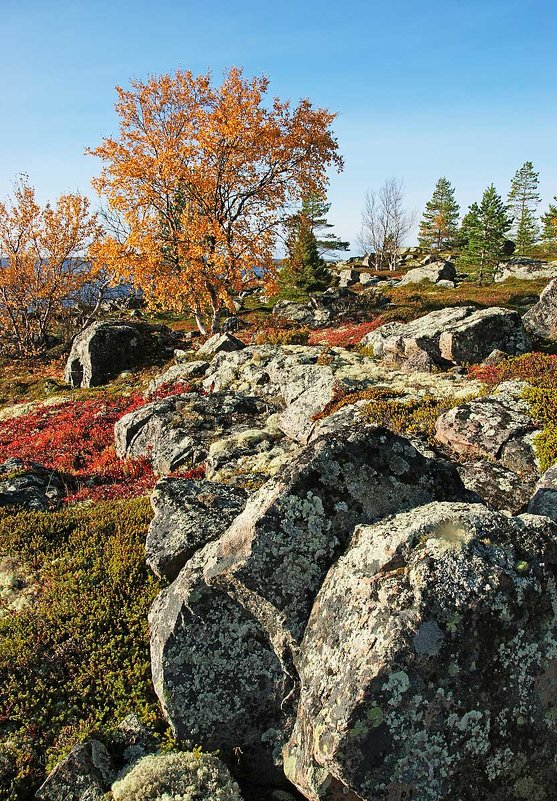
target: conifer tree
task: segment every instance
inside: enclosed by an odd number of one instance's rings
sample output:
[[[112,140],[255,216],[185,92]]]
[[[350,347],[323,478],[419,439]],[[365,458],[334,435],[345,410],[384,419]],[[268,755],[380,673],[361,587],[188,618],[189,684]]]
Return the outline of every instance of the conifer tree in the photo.
[[[331,204],[326,202],[321,196],[313,194],[303,200],[300,214],[305,215],[311,225],[311,229],[316,238],[318,252],[321,257],[328,255],[334,255],[349,249],[350,243],[342,240],[328,230],[335,227],[327,221],[327,216],[329,212]],[[294,215],[294,220],[298,215]]]
[[[287,243],[288,255],[283,267],[278,276],[278,282],[280,289],[280,294],[291,297],[302,297],[311,292],[324,290],[330,283],[330,277],[324,261],[319,254],[317,240],[312,227],[311,219],[301,211],[290,224],[290,231]]]
[[[537,191],[539,184],[539,173],[535,172],[531,161],[527,161],[517,171],[511,182],[511,189],[508,196],[508,204],[512,222],[512,232],[515,239],[517,255],[528,255],[532,247],[538,238],[539,228],[535,215],[537,207],[540,201],[540,196]]]
[[[437,182],[431,199],[427,202],[425,211],[419,229],[419,243],[421,247],[431,250],[439,251],[452,248],[457,243],[459,210],[459,206],[454,197],[455,190],[447,178],[441,177]]]
[[[557,196],[555,196],[554,199],[556,203],[551,203],[547,212],[540,218],[543,226],[541,238],[546,242],[552,244],[557,244]]]
[[[481,204],[473,203],[463,221],[464,233],[466,240],[461,260],[474,272],[477,279],[480,283],[487,283],[493,280],[495,267],[505,254],[505,235],[511,224],[505,204],[493,185],[484,190]]]

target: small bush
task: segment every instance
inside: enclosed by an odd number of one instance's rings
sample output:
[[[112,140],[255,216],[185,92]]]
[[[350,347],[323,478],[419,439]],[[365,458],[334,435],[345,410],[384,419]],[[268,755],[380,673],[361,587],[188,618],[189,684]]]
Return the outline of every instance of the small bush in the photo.
[[[254,344],[259,345],[269,344],[272,345],[307,345],[309,340],[310,333],[309,329],[301,328],[297,328],[274,327],[269,326],[259,331],[255,336]]]
[[[78,742],[98,726],[107,726],[134,711],[146,722],[157,720],[158,707],[152,686],[148,645],[147,612],[160,586],[145,567],[144,540],[152,513],[147,498],[68,507],[55,512],[0,512],[0,551],[4,557],[16,559],[27,575],[34,576],[34,601],[17,612],[9,611],[0,620],[0,799],[30,800],[46,772]]]
[[[196,751],[149,755],[140,760],[119,780],[112,785],[112,794],[116,801],[242,801],[238,786],[223,763],[214,755]]]

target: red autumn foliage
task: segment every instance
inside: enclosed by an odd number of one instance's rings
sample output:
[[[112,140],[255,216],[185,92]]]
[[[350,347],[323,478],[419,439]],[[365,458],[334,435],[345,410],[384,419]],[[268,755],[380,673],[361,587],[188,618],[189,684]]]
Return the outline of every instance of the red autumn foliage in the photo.
[[[375,320],[366,322],[348,324],[338,327],[333,327],[312,331],[309,337],[309,345],[326,345],[332,347],[348,347],[357,345],[366,334],[374,330],[382,324],[382,318],[378,316]]]
[[[536,386],[544,386],[557,387],[557,356],[538,352],[533,352],[517,357],[508,357],[496,365],[488,365],[484,366],[478,365],[471,366],[468,371],[470,376],[485,383],[490,387],[494,386],[504,381],[513,380],[522,380]]]
[[[66,502],[136,497],[147,493],[154,485],[156,478],[148,459],[122,460],[117,457],[114,447],[114,427],[116,420],[147,403],[141,394],[111,397],[104,396],[66,402],[54,407],[43,407],[26,415],[0,423],[0,461],[16,456],[27,462],[36,462],[65,474],[73,491],[67,495]],[[190,390],[187,385],[180,383],[159,387],[155,400]],[[203,468],[198,466],[184,477],[196,478],[202,476]]]

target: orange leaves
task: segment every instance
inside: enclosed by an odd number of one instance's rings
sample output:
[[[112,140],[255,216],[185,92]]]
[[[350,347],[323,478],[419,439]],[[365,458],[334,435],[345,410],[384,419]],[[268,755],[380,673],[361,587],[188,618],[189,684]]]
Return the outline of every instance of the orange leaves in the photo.
[[[88,198],[70,194],[61,196],[54,206],[47,205],[43,209],[36,203],[34,190],[23,177],[15,187],[13,197],[5,204],[0,203],[0,254],[7,262],[0,270],[0,321],[4,335],[7,331],[21,351],[32,351],[42,346],[57,316],[66,313],[68,300],[94,277],[95,269],[89,259],[88,250],[102,233],[96,214],[90,214]]]
[[[232,68],[220,86],[213,86],[210,74],[195,76],[188,70],[132,83],[129,90],[118,88],[119,137],[105,139],[99,147],[89,151],[103,162],[102,172],[93,185],[124,218],[129,234],[120,251],[110,242],[106,247],[111,261],[119,253],[120,274],[127,278],[132,274],[148,301],[171,308],[192,311],[199,320],[209,315],[216,321],[219,311],[244,284],[271,273],[278,229],[286,215],[286,207],[310,192],[323,190],[327,182],[326,171],[329,166],[343,167],[330,128],[334,115],[304,100],[295,108],[277,98],[267,103],[268,81],[267,77],[244,78],[241,69]]]

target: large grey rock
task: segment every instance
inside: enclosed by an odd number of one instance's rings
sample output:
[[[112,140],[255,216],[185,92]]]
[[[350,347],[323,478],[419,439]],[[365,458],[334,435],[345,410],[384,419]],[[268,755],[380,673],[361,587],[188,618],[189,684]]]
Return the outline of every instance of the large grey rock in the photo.
[[[528,512],[539,515],[545,515],[557,523],[557,466],[552,466],[543,474],[536,485],[528,506]]]
[[[337,288],[330,288],[320,294],[311,295],[307,302],[298,302],[281,300],[276,303],[273,310],[275,316],[296,324],[313,328],[318,328],[334,324],[339,324],[344,320],[352,322],[363,319],[368,319],[371,312],[376,307],[387,302],[385,298],[379,294],[373,297],[366,294],[349,291],[344,285]],[[368,283],[374,283],[370,275]],[[356,271],[350,271],[357,275]]]
[[[339,287],[349,287],[354,285],[359,282],[359,271],[355,270],[348,269],[346,270],[341,270],[339,273]]]
[[[424,266],[410,270],[400,279],[399,286],[424,282],[437,283],[441,281],[454,281],[457,276],[455,265],[449,261],[435,261]]]
[[[120,322],[95,322],[89,326],[74,339],[66,365],[64,379],[73,387],[91,387],[103,385],[123,371],[154,360],[162,355],[172,353],[179,335],[162,326],[151,326],[144,323]]]
[[[528,404],[521,396],[521,391],[525,385],[520,382],[508,382],[501,385],[496,392],[489,396],[481,397],[453,408],[442,414],[436,422],[435,431],[435,438],[441,444],[449,447],[452,452],[466,458],[485,458],[498,460],[516,473],[535,476],[537,472],[536,462],[533,446],[533,438],[536,432],[536,426],[529,412]]]
[[[533,337],[552,340],[557,338],[557,279],[553,279],[545,288],[542,292],[538,302],[523,316],[523,322],[526,329]],[[557,272],[557,263],[554,266],[554,272]]]
[[[516,312],[497,307],[480,310],[469,306],[444,309],[433,312],[409,323],[388,323],[363,337],[360,343],[363,347],[371,349],[374,355],[395,363],[414,362],[418,359],[424,367],[428,362],[432,365],[447,366],[479,362],[496,349],[511,355],[517,355],[528,351],[531,344],[520,317]]]
[[[150,615],[152,666],[155,690],[177,736],[227,753],[240,749],[250,770],[264,773],[280,762],[280,749],[294,717],[297,686],[296,667],[299,646],[315,596],[328,570],[342,552],[356,523],[376,520],[399,509],[409,509],[434,499],[464,498],[468,496],[452,464],[424,456],[405,439],[378,427],[337,430],[307,446],[249,500],[244,510],[221,537],[194,555],[171,586],[156,600]]]
[[[218,353],[226,353],[241,350],[246,346],[241,340],[229,333],[217,334],[212,335],[198,350],[196,354],[199,360],[210,360]]]
[[[200,360],[186,362],[182,362],[171,366],[163,373],[153,379],[150,383],[148,389],[148,393],[154,393],[163,386],[182,383],[186,384],[194,379],[202,377],[209,366],[209,362]]]
[[[60,762],[49,775],[34,797],[39,801],[102,801],[110,787],[111,782],[114,776],[114,769],[110,756],[102,743],[96,740],[90,740],[74,747],[65,759]]]
[[[557,528],[549,519],[535,517],[509,518],[478,505],[435,503],[370,526],[357,527],[346,554],[331,568],[316,600],[302,643],[299,664],[301,691],[295,727],[284,754],[285,774],[310,801],[421,799],[432,801],[517,801],[534,798],[544,801],[554,798],[557,727],[555,723],[556,618]]]
[[[28,509],[44,511],[57,507],[66,494],[66,487],[62,477],[57,471],[46,468],[40,464],[25,462],[18,458],[10,458],[0,466],[0,506],[20,506]]]
[[[513,515],[525,512],[536,480],[535,474],[529,475],[520,474],[495,461],[484,459],[476,461],[468,461],[458,466],[458,470],[464,484],[468,489],[476,493],[490,509],[497,511],[507,511]]]
[[[146,538],[147,563],[158,577],[164,576],[171,581],[175,579],[182,568],[195,552],[211,541],[220,537],[245,506],[248,496],[244,490],[209,481],[199,481],[176,478],[165,478],[158,481],[151,496],[154,513]]]
[[[275,408],[259,398],[245,396],[237,393],[215,393],[205,396],[194,393],[178,394],[162,400],[150,403],[122,417],[115,425],[115,443],[117,455],[121,458],[149,458],[157,474],[167,474],[185,465],[191,466],[203,462],[208,453],[210,444],[221,436],[263,423]]]
[[[510,279],[528,280],[551,279],[555,277],[557,269],[557,261],[548,262],[524,257],[515,257],[506,262],[503,262],[499,265],[495,275],[495,281],[500,282]]]

